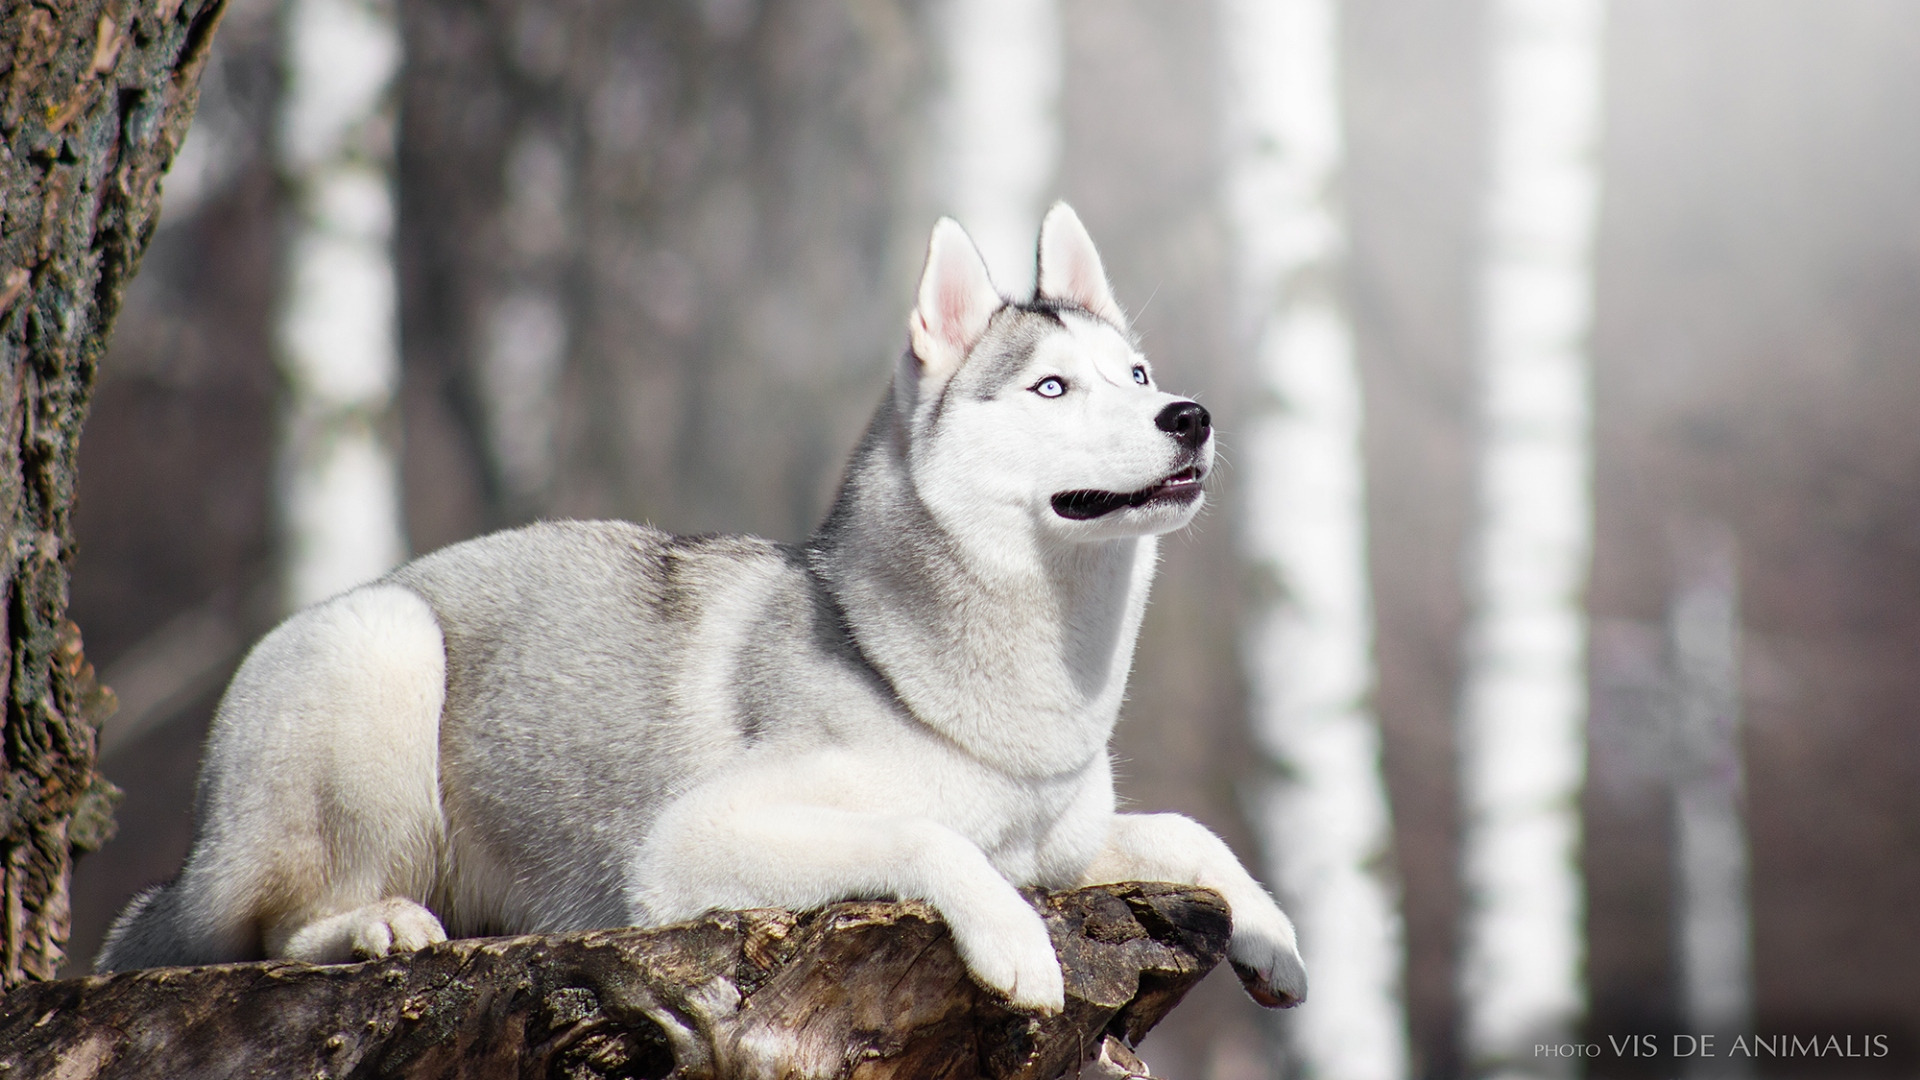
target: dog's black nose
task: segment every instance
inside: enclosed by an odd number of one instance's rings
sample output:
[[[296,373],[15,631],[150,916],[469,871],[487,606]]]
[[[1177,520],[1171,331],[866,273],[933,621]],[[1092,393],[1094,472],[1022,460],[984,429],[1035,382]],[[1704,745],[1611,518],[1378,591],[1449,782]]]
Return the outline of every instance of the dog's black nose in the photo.
[[[1156,426],[1190,449],[1198,450],[1210,436],[1211,425],[1209,411],[1194,401],[1178,401],[1169,405],[1156,416]]]

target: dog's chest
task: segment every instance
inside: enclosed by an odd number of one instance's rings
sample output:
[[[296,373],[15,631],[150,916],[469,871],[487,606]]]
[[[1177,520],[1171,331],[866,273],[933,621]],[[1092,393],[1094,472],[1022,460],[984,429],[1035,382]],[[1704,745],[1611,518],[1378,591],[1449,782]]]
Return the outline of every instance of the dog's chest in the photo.
[[[1111,779],[1104,756],[1081,771],[1041,778],[1011,776],[973,763],[946,762],[946,769],[899,770],[893,809],[934,819],[970,838],[1005,877],[1017,884],[1056,887],[1074,883],[1101,849],[1113,811]]]

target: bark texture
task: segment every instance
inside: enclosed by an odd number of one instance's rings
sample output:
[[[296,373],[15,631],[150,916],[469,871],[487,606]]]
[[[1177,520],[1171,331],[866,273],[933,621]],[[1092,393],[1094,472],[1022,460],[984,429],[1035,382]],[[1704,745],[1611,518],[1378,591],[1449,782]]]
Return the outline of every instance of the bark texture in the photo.
[[[200,69],[225,0],[47,0],[41,3],[0,0],[0,321],[0,525],[7,533],[0,557],[1,638],[8,657],[0,678],[4,703],[4,777],[0,779],[0,988],[55,974],[68,932],[68,882],[74,850],[92,850],[108,837],[116,792],[94,769],[98,719],[111,707],[111,696],[95,684],[75,626],[66,619],[77,447],[95,372],[121,298],[157,219],[160,180],[191,120]]]
[[[1170,884],[1130,883],[1040,897],[1066,977],[1067,1005],[1061,1015],[1038,1018],[1010,1010],[969,978],[933,909],[921,903],[852,902],[798,915],[772,910],[720,913],[677,927],[459,941],[366,964],[323,967],[281,962],[151,970],[23,986],[5,998],[0,1021],[0,1077],[58,1075],[73,1080],[152,1076],[687,1078],[880,1078],[1036,1080],[1075,1074],[1090,1060],[1104,1076],[1143,1072],[1128,1049],[1223,957],[1230,932],[1230,915],[1216,893]]]

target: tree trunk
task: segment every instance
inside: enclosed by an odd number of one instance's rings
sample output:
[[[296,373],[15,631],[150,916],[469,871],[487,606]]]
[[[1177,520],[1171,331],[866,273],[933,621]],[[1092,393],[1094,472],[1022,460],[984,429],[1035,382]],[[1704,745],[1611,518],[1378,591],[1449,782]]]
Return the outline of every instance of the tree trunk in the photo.
[[[0,988],[54,975],[68,931],[68,881],[73,851],[96,848],[110,832],[115,790],[94,771],[97,721],[112,706],[82,655],[78,629],[65,619],[77,445],[98,362],[120,302],[158,216],[160,178],[185,134],[196,99],[199,74],[225,0],[167,0],[135,5],[113,0],[79,0],[62,8],[5,0],[0,15],[0,295],[0,515],[7,532],[0,582],[5,597],[4,792],[0,797]]]
[[[1660,708],[1666,721],[1672,824],[1673,922],[1680,1012],[1688,1031],[1734,1037],[1753,1031],[1753,919],[1748,888],[1749,854],[1744,808],[1745,766],[1742,753],[1740,684],[1742,637],[1737,553],[1732,535],[1721,525],[1698,522],[1677,531],[1676,586],[1666,617],[1671,684]],[[1688,1076],[1754,1077],[1752,1062],[1689,1060]]]
[[[376,579],[407,557],[391,413],[399,372],[396,281],[394,259],[393,91],[402,51],[393,4],[350,0],[288,0],[280,5],[282,78],[274,149],[289,213],[274,331],[275,358],[285,386],[276,487],[281,516],[283,612],[299,610]]]
[[[1225,955],[1231,919],[1216,893],[1170,884],[1132,883],[1053,894],[1040,901],[1066,974],[1067,1004],[1062,1014],[1037,1018],[1010,1010],[970,980],[934,911],[923,903],[853,902],[799,915],[771,910],[721,913],[669,928],[604,930],[571,935],[462,940],[366,964],[323,967],[284,962],[150,970],[26,986],[5,998],[0,1028],[0,1075],[83,1078],[193,1076],[692,1078],[1048,1078],[1075,1074],[1091,1059],[1107,1077],[1145,1074],[1128,1049]]]
[[[1362,434],[1364,408],[1346,287],[1347,232],[1342,200],[1345,160],[1340,91],[1340,5],[1334,0],[1253,1],[1219,4],[1228,138],[1226,190],[1245,346],[1255,389],[1241,435],[1242,550],[1248,563],[1270,586],[1247,598],[1243,648],[1252,731],[1267,765],[1252,804],[1275,883],[1314,962],[1314,1008],[1286,1018],[1284,1032],[1300,1073],[1329,1080],[1400,1080],[1411,1072],[1401,983],[1405,952],[1390,849],[1391,818],[1382,768],[1380,725],[1372,703],[1375,679]]]
[[[400,76],[398,255],[401,274],[407,533],[418,551],[542,517],[622,517],[685,533],[719,530],[798,540],[817,525],[905,340],[903,325],[935,212],[913,197],[930,49],[919,0],[824,4],[798,0],[611,4],[585,0],[401,0],[406,62]]]
[[[1533,1047],[1569,1038],[1586,1009],[1580,793],[1584,782],[1588,701],[1585,598],[1592,523],[1589,344],[1593,298],[1592,248],[1599,204],[1598,144],[1605,0],[1500,0],[1489,8],[1491,146],[1479,271],[1478,495],[1468,585],[1470,607],[1457,733],[1461,803],[1461,876],[1464,900],[1460,970],[1468,1071],[1536,1076],[1575,1076],[1578,1061],[1536,1055]]]
[[[1062,17],[1058,0],[946,0],[935,8],[936,40],[942,43],[943,79],[930,120],[937,135],[931,156],[934,181],[930,193],[941,211],[952,215],[965,227],[987,263],[992,280],[1003,295],[1022,298],[1031,295],[1035,284],[1037,226],[1058,191],[1059,160],[1063,135],[1059,103],[1064,64]]]

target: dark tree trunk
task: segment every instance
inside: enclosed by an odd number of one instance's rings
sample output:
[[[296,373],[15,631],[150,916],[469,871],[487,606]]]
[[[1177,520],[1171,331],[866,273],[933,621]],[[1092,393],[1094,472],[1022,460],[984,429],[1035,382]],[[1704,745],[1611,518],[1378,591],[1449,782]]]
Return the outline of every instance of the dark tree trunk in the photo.
[[[904,324],[934,211],[915,202],[929,73],[923,0],[606,3],[587,0],[401,0],[407,58],[401,89],[399,230],[409,533],[419,551],[540,516],[613,516],[650,521],[677,533],[724,529],[796,540],[815,527],[905,340]]]
[[[0,322],[0,524],[7,530],[0,584],[4,599],[4,787],[0,794],[0,988],[54,976],[68,931],[68,881],[74,851],[96,848],[110,832],[114,789],[94,770],[97,724],[112,698],[95,684],[75,626],[65,618],[72,547],[71,517],[78,440],[94,378],[121,296],[157,219],[160,178],[185,134],[196,101],[198,76],[225,0],[93,0],[40,4],[0,0]]]
[[[847,903],[800,915],[768,910],[717,914],[682,926],[555,936],[463,940],[367,964],[323,967],[283,962],[144,971],[25,986],[6,998],[0,1017],[0,1075],[85,1078],[195,1076],[682,1078],[857,1078],[1041,1080],[1074,1075],[1092,1058],[1107,1077],[1143,1073],[1128,1049],[1224,955],[1231,921],[1217,894],[1189,887],[1136,883],[1051,895],[1042,904],[1066,976],[1067,1008],[1057,1016],[1038,1018],[1009,1010],[970,980],[937,916],[924,903]]]

